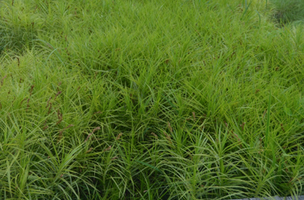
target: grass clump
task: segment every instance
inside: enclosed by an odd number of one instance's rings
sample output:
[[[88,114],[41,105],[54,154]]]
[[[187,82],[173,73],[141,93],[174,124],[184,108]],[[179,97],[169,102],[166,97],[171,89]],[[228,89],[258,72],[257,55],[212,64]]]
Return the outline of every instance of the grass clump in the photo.
[[[280,195],[303,195],[304,152],[303,119],[304,112],[303,85],[303,67],[304,49],[303,26],[289,26],[279,29],[264,16],[271,15],[259,2],[227,1],[178,0],[128,1],[93,0],[89,2],[75,0],[61,1],[41,1],[33,0],[13,1],[4,0],[0,12],[0,20],[3,50],[0,59],[0,199],[226,199]],[[27,23],[35,26],[27,29]]]
[[[270,0],[270,3],[272,3],[274,7],[275,12],[274,16],[275,20],[281,24],[284,24],[294,22],[300,22],[304,20],[304,2],[301,0]]]

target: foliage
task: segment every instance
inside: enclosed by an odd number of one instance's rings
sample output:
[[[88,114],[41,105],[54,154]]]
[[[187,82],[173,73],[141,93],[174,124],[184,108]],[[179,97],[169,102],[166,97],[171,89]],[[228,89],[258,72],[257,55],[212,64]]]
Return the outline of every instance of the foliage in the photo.
[[[0,10],[1,53],[0,58],[0,199],[209,199],[226,199],[278,195],[303,195],[304,153],[303,119],[304,115],[303,80],[304,47],[303,26],[287,25],[279,29],[268,18],[272,11],[265,10],[265,4],[225,0],[212,1],[202,0],[93,0],[89,1],[69,0],[2,0]]]
[[[280,23],[285,24],[290,22],[294,22],[298,21],[299,22],[304,20],[304,1],[302,0],[271,0],[270,2],[272,3],[275,9],[275,14],[274,16],[276,20]]]

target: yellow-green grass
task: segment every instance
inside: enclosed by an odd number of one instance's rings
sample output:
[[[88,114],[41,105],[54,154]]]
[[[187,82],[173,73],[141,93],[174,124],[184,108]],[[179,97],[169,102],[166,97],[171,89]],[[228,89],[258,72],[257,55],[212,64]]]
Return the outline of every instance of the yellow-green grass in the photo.
[[[232,199],[248,197],[298,195],[303,194],[304,152],[304,100],[303,96],[304,70],[304,27],[300,23],[281,26],[273,18],[276,9],[275,5],[265,1],[197,0],[93,0],[89,1],[75,0],[2,0],[0,8],[0,142],[0,199],[202,199]]]

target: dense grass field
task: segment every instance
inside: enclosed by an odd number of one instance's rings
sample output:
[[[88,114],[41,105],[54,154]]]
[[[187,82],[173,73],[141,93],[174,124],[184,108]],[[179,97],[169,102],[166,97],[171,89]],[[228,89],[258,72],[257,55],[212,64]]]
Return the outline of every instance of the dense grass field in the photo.
[[[58,200],[95,199],[113,200],[130,199],[154,200],[159,199],[228,199],[279,195],[284,196],[304,195],[304,24],[303,0],[282,1],[273,0],[104,0],[0,0],[0,199]]]

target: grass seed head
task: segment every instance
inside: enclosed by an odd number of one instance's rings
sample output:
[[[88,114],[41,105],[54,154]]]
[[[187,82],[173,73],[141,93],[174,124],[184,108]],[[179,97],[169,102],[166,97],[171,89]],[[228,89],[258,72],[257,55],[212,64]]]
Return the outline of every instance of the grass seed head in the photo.
[[[152,135],[157,139],[158,139],[158,137],[155,133],[151,132]]]
[[[171,145],[172,143],[170,135],[168,135],[165,131],[164,133],[166,137],[166,138]]]
[[[93,150],[92,146],[90,149],[85,152],[88,153],[92,151]]]
[[[104,152],[107,151],[111,150],[112,147],[110,146],[104,150]]]
[[[86,143],[88,140],[95,131],[100,130],[100,127],[95,127],[97,128],[94,128],[92,132],[88,135],[85,141]]]
[[[34,87],[36,86],[32,85],[30,89],[30,96],[32,96],[32,92]]]
[[[167,123],[170,133],[172,134],[173,132],[173,130],[171,126],[170,122]]]
[[[120,139],[123,133],[119,133],[121,134],[117,135],[116,140],[115,138],[116,141]]]
[[[116,157],[111,158],[111,160],[115,160],[119,157],[118,156],[114,156]]]
[[[193,120],[196,121],[196,117],[195,112],[192,112]]]
[[[8,77],[7,76],[6,74],[1,80],[1,86],[3,86],[4,79]]]
[[[54,102],[58,96],[63,92],[61,91],[60,91],[55,95]]]

